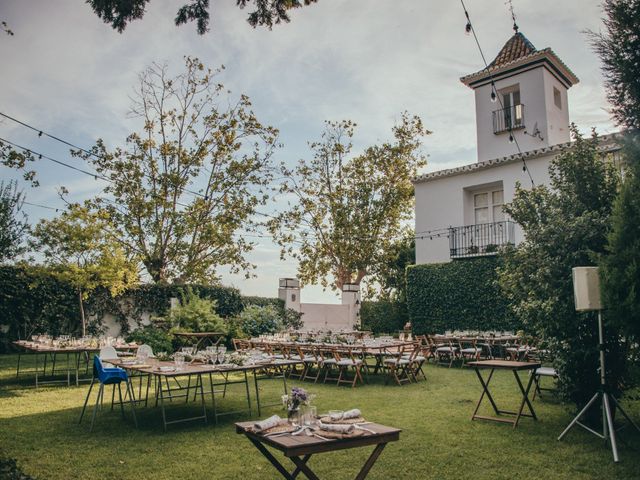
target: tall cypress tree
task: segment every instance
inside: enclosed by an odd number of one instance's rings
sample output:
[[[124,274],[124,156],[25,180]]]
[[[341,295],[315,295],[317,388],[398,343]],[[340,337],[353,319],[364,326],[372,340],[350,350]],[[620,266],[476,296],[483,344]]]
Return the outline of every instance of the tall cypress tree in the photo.
[[[622,155],[625,176],[613,210],[613,227],[608,240],[607,255],[602,258],[601,266],[603,271],[603,297],[609,312],[608,317],[613,324],[619,326],[622,332],[635,339],[640,339],[640,137],[638,133],[640,126],[640,34],[640,0],[605,0],[603,6],[606,16],[604,20],[605,32],[592,35],[593,44],[602,61],[608,100],[612,105],[612,115],[618,124],[628,129]]]

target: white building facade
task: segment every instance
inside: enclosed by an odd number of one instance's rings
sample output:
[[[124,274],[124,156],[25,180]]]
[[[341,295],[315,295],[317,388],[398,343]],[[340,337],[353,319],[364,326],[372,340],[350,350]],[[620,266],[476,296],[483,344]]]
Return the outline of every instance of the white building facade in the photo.
[[[502,207],[512,201],[518,181],[525,189],[534,185],[548,185],[550,181],[548,170],[550,162],[560,151],[570,145],[568,89],[579,80],[551,49],[537,50],[522,33],[516,32],[507,42],[488,68],[462,78],[460,82],[475,90],[477,143],[478,158],[476,163],[425,174],[414,179],[415,197],[416,264],[443,263],[457,258],[492,255],[504,244],[518,244],[524,238],[519,226],[506,217]],[[603,137],[604,148],[614,148],[612,138]]]

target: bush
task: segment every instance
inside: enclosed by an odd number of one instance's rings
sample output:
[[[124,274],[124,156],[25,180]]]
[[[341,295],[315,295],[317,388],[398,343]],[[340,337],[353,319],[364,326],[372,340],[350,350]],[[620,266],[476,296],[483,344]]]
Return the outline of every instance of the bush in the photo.
[[[0,479],[5,480],[34,480],[34,478],[22,472],[22,470],[18,466],[16,460],[11,458],[6,457],[2,454],[0,454]]]
[[[278,309],[271,305],[263,306],[249,305],[239,314],[239,322],[242,332],[249,337],[254,337],[263,334],[270,334],[280,332],[283,328],[282,314]]]
[[[128,335],[126,339],[129,342],[137,342],[141,344],[148,344],[152,349],[154,353],[161,352],[173,352],[172,338],[165,330],[152,326],[146,326],[146,327],[135,330]]]
[[[221,332],[226,333],[226,326],[224,321],[216,311],[217,301],[200,297],[190,289],[185,292],[180,305],[172,309],[167,317],[173,331],[196,332]]]
[[[378,301],[366,301],[362,303],[360,312],[362,323],[362,330],[371,330],[374,334],[387,333],[394,333],[402,330],[407,321],[409,321],[409,317],[406,304],[387,300],[382,300]]]
[[[501,263],[498,256],[455,260],[448,263],[410,266],[407,270],[407,306],[414,332],[418,334],[442,333],[446,330],[517,330],[521,328],[521,324],[509,315],[507,302],[497,282],[496,267]]]

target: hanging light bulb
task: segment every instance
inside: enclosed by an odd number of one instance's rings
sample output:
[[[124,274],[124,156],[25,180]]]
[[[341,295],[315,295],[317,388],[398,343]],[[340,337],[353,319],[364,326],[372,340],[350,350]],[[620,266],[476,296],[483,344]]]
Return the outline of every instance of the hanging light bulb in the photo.
[[[525,165],[524,164],[522,168],[523,172],[526,172],[527,169]]]
[[[472,30],[472,26],[470,22],[471,21],[468,21],[465,27],[465,34],[468,35],[470,34]]]
[[[509,137],[509,141],[510,143],[514,143],[515,140],[512,133],[510,133]]]
[[[491,102],[494,103],[497,101],[497,96],[492,86],[491,96],[490,94]]]

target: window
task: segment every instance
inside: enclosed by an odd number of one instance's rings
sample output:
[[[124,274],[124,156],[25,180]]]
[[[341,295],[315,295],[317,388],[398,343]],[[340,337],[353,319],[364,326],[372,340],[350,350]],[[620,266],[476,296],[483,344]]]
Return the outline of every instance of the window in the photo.
[[[519,90],[514,90],[504,93],[502,93],[504,113],[505,125],[507,129],[522,126],[522,106],[520,102],[520,94]]]
[[[474,194],[474,220],[475,224],[480,224],[504,221],[505,219],[503,208],[504,198],[503,190],[491,190],[493,191],[478,193]]]
[[[521,128],[524,128],[524,105],[521,104],[521,96],[518,84],[499,90],[500,109],[493,112],[494,132],[496,134]]]
[[[555,104],[557,108],[562,109],[561,92],[555,87],[553,87],[554,101]]]

